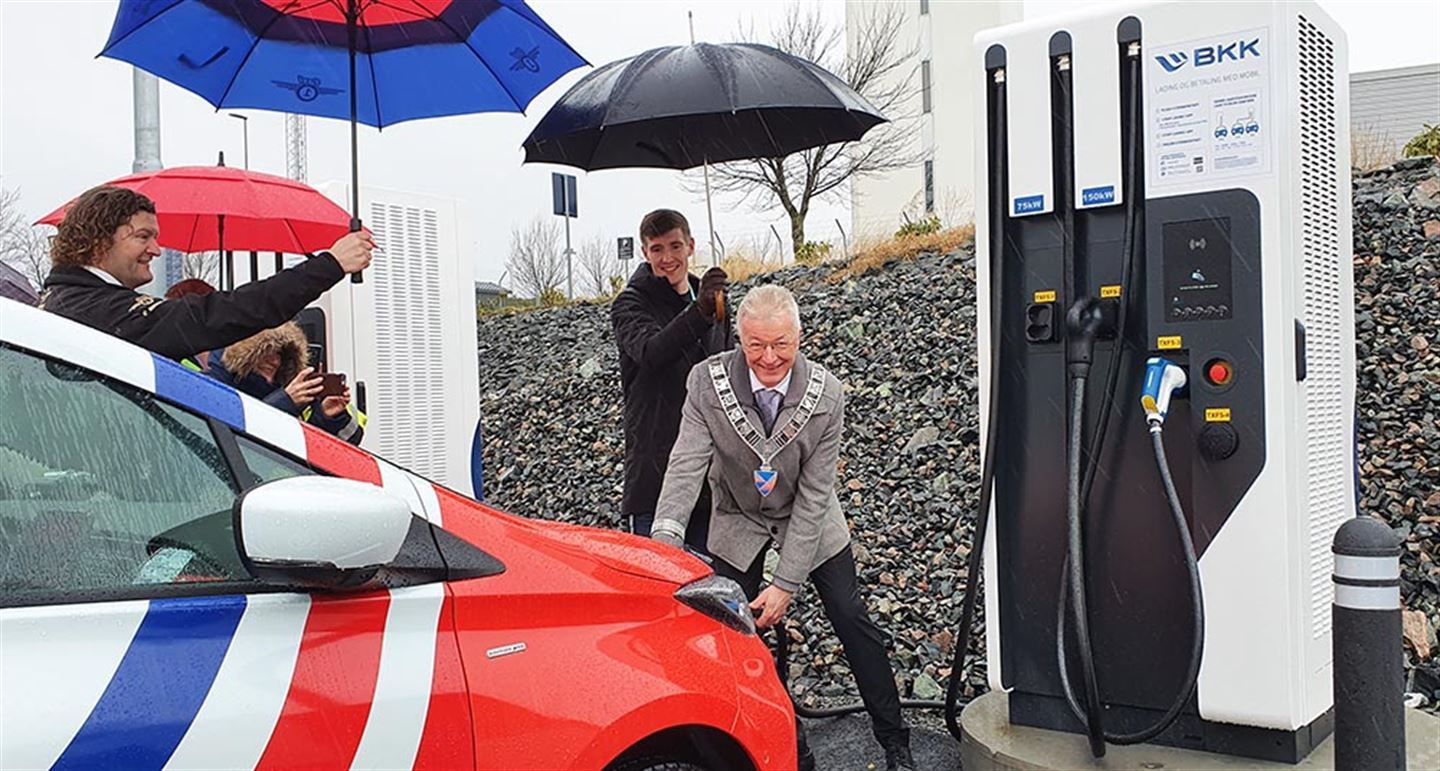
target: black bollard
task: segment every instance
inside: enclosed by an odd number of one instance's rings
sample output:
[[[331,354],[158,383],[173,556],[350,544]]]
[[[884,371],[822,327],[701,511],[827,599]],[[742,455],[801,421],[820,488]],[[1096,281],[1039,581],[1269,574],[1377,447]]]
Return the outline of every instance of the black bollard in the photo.
[[[1332,550],[1334,554],[1333,669],[1335,763],[1338,771],[1404,769],[1406,756],[1402,697],[1404,684],[1399,578],[1400,542],[1394,532],[1379,519],[1359,517],[1346,521],[1335,534]]]

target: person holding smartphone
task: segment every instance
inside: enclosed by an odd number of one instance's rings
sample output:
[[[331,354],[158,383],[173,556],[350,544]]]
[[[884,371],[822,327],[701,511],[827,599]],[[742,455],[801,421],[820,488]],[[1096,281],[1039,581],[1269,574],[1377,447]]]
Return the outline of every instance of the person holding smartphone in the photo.
[[[342,373],[324,373],[311,366],[309,343],[300,327],[292,321],[264,331],[219,350],[211,352],[206,374],[303,420],[354,445],[359,445],[364,435],[365,417],[351,405],[350,391]]]

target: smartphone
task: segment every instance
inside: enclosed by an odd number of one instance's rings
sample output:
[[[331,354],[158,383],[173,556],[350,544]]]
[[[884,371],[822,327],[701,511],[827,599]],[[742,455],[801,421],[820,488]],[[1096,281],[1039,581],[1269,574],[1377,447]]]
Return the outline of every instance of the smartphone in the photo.
[[[322,382],[322,389],[319,395],[319,398],[342,395],[346,387],[346,375],[343,373],[326,373],[321,374]]]
[[[308,345],[308,365],[314,367],[317,373],[322,373],[326,371],[323,355],[323,347],[313,342]]]

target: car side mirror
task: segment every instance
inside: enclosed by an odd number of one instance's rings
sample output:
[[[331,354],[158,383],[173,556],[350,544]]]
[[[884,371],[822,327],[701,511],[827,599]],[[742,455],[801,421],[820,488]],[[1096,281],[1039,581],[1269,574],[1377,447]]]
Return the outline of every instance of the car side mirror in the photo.
[[[245,492],[237,502],[235,530],[242,559],[252,574],[262,582],[284,586],[323,589],[353,589],[365,587],[385,565],[394,560],[407,536],[412,515],[406,502],[381,488],[354,480],[317,476],[304,476],[271,481]]]

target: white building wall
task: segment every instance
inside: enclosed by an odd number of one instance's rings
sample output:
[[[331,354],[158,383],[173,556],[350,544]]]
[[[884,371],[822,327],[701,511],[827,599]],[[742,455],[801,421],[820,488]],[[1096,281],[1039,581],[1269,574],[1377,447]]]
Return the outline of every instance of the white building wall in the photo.
[[[947,226],[973,221],[973,128],[974,72],[973,37],[978,31],[1021,20],[1022,4],[994,1],[958,2],[954,0],[928,0],[928,13],[921,15],[921,0],[852,0],[846,4],[847,36],[853,46],[861,20],[881,6],[903,5],[906,18],[901,34],[902,50],[915,49],[913,94],[903,111],[920,117],[914,143],[933,162],[934,210]],[[913,219],[926,217],[924,163],[914,167],[856,180],[852,186],[852,228],[859,238],[891,235],[904,221],[904,214]],[[922,114],[920,62],[930,60],[931,113]]]
[[[1440,123],[1440,64],[1355,73],[1350,78],[1351,134],[1360,140],[1378,143],[1377,150],[1398,157],[1409,140],[1423,131],[1426,124]]]

